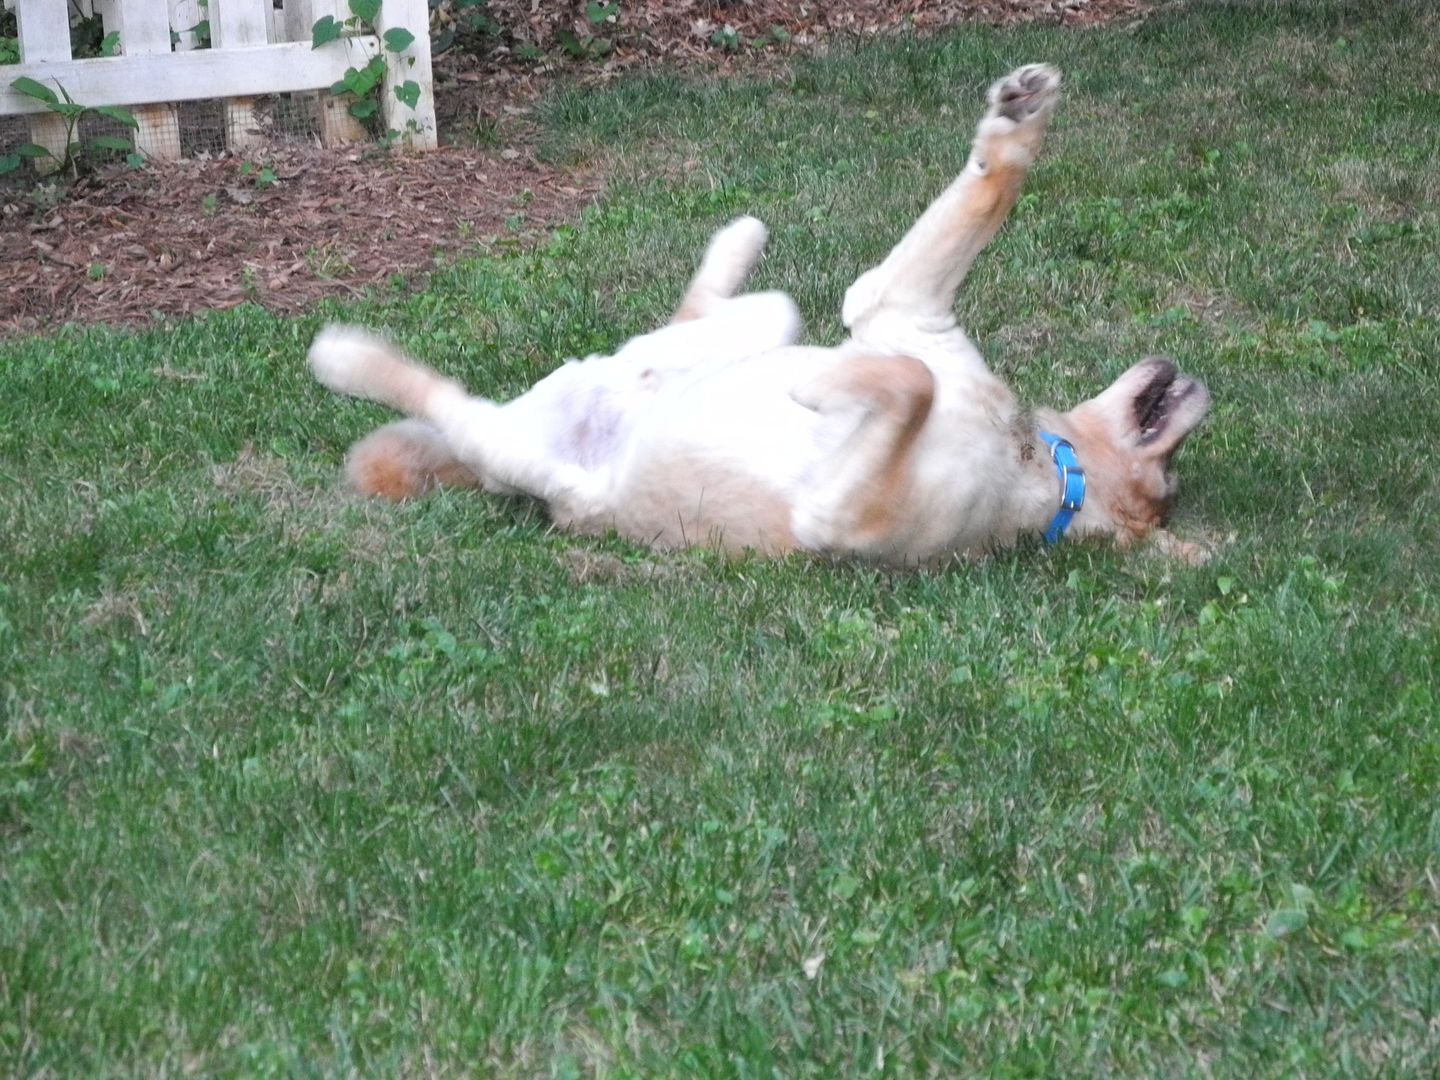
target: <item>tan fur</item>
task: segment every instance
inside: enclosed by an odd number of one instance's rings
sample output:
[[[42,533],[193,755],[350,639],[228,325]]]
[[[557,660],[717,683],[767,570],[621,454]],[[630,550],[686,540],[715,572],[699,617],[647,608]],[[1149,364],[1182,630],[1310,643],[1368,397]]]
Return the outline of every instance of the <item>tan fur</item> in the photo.
[[[537,497],[561,526],[591,533],[610,530],[655,547],[699,545],[776,554],[802,549],[908,566],[984,552],[1045,529],[1059,507],[1059,480],[1040,431],[1071,441],[1088,478],[1085,505],[1070,524],[1071,537],[1103,536],[1125,545],[1158,534],[1164,548],[1188,559],[1202,552],[1161,530],[1176,496],[1172,456],[1209,407],[1205,388],[1160,359],[1136,363],[1099,395],[1069,410],[1023,412],[954,320],[954,296],[976,255],[998,230],[1017,198],[1058,97],[1059,73],[1044,65],[1029,65],[994,84],[965,167],[881,262],[850,286],[841,309],[850,338],[834,349],[795,345],[800,326],[793,302],[782,293],[739,294],[765,243],[764,225],[741,217],[715,235],[670,324],[626,343],[617,353],[565,364],[505,405],[477,397],[373,335],[353,328],[329,327],[318,336],[309,355],[316,376],[333,389],[387,403],[415,417],[381,429],[354,446],[347,467],[359,490],[391,498],[411,498],[438,484],[458,483]]]

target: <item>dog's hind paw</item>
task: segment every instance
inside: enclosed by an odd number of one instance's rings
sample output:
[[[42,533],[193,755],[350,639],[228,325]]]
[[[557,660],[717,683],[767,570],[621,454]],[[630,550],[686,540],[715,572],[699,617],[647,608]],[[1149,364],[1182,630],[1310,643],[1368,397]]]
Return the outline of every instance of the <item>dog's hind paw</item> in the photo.
[[[376,353],[388,353],[390,345],[382,339],[356,326],[331,323],[324,326],[312,343],[307,358],[312,372],[323,385],[338,393],[366,397],[365,375],[366,361]]]
[[[987,96],[992,114],[1020,124],[1037,115],[1049,115],[1058,101],[1061,83],[1060,69],[1048,64],[1030,64],[1018,68],[991,86]]]

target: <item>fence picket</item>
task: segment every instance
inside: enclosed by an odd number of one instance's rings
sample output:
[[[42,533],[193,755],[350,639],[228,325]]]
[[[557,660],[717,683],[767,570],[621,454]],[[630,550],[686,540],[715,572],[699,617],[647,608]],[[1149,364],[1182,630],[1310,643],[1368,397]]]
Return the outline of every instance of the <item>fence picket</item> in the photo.
[[[105,30],[118,32],[121,52],[126,56],[152,55],[157,54],[168,55],[172,52],[168,8],[162,4],[101,2],[96,0],[96,8],[100,11]],[[132,110],[137,123],[134,139],[136,149],[148,158],[159,159],[177,158],[181,156],[181,143],[178,111],[173,103],[142,104]]]
[[[18,44],[22,65],[42,67],[46,62],[71,60],[68,10],[64,4],[39,5],[21,0],[16,10]],[[67,139],[70,133],[64,120],[54,113],[43,111],[29,119],[30,141],[49,150],[54,159],[33,158],[34,168],[41,173],[53,170],[56,159],[64,158],[68,149]],[[34,75],[40,82],[45,82],[43,75]]]
[[[314,99],[320,135],[323,145],[334,146],[365,141],[366,135],[363,127],[347,109],[354,98],[350,95],[332,95],[327,88],[319,92]],[[311,42],[314,24],[327,15],[341,20],[348,12],[342,10],[342,0],[286,0],[287,20],[296,41]]]

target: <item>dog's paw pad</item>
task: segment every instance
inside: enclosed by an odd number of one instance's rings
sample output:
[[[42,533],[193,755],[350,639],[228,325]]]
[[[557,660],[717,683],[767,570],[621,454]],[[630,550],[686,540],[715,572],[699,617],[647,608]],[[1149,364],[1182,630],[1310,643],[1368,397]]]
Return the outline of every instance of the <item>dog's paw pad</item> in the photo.
[[[1050,64],[1032,64],[1018,68],[992,85],[987,96],[994,114],[1019,123],[1039,114],[1049,112],[1058,100],[1061,83],[1060,71]]]

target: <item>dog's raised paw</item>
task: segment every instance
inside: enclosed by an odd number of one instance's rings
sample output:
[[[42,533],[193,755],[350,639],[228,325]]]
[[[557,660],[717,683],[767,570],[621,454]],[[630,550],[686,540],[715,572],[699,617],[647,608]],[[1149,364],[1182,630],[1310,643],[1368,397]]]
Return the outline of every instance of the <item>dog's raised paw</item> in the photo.
[[[1061,82],[1060,69],[1048,64],[1030,64],[1018,68],[991,86],[988,95],[992,114],[1020,123],[1036,115],[1048,114],[1058,101]]]
[[[759,260],[768,238],[768,229],[759,219],[747,215],[736,219],[713,235],[707,247],[701,268],[697,273],[697,284],[715,296],[730,297],[738,292]]]

